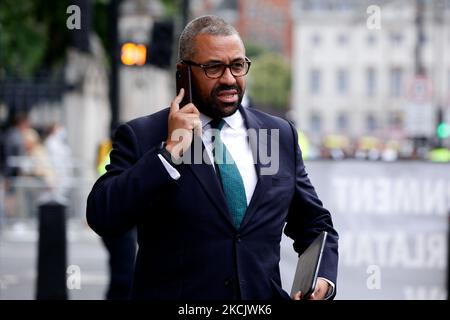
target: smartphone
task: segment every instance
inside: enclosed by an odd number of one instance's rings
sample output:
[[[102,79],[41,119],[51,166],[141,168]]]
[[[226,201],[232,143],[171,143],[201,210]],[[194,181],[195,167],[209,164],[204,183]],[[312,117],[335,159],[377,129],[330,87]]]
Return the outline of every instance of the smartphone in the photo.
[[[314,292],[315,288],[323,250],[325,245],[327,236],[327,232],[323,231],[310,245],[300,256],[298,260],[296,272],[295,274],[291,292],[291,297],[300,290],[302,293],[302,299],[306,299]]]
[[[188,65],[183,64],[179,64],[178,66],[177,64],[176,79],[176,94],[178,95],[180,91],[181,88],[184,88],[184,96],[182,101],[180,104],[180,108],[181,108],[187,104],[192,102],[192,96],[191,73],[191,67]]]

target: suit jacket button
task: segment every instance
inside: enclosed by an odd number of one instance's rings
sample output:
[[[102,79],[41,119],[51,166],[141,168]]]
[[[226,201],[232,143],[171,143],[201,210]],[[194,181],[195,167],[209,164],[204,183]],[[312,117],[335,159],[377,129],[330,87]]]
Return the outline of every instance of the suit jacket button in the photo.
[[[235,238],[235,239],[237,242],[241,242],[241,235],[239,234],[237,234]]]

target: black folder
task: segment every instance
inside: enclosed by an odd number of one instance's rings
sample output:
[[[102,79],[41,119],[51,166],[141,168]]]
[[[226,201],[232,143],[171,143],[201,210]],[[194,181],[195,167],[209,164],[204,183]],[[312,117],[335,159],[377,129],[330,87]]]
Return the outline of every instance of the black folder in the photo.
[[[296,273],[295,274],[291,292],[291,297],[300,290],[302,293],[302,299],[307,299],[314,291],[316,285],[318,273],[322,256],[322,254],[325,244],[327,236],[327,232],[323,231],[310,245],[300,256],[297,263]]]

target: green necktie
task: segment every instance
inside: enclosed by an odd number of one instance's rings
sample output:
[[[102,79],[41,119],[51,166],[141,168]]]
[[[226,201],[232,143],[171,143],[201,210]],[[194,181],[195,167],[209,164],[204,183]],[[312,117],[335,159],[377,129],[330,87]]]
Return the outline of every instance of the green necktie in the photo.
[[[231,214],[234,225],[237,230],[240,226],[247,207],[246,194],[242,178],[236,165],[220,136],[220,131],[223,127],[225,123],[223,119],[217,119],[212,121],[211,122],[211,128],[219,130],[219,132],[215,135],[214,148],[214,160],[218,176],[221,183],[228,207]]]

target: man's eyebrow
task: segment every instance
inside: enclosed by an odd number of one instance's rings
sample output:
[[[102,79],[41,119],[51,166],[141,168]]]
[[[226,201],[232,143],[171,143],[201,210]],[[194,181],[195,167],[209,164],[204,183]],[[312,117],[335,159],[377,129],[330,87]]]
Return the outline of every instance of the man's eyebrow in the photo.
[[[205,63],[204,64],[204,65],[215,64],[224,64],[224,62],[220,60],[210,60]],[[230,62],[233,63],[240,61],[245,61],[245,58],[241,57],[239,57],[234,59]]]
[[[220,60],[210,60],[205,63],[204,64],[204,65],[215,64],[219,64],[224,62]]]

